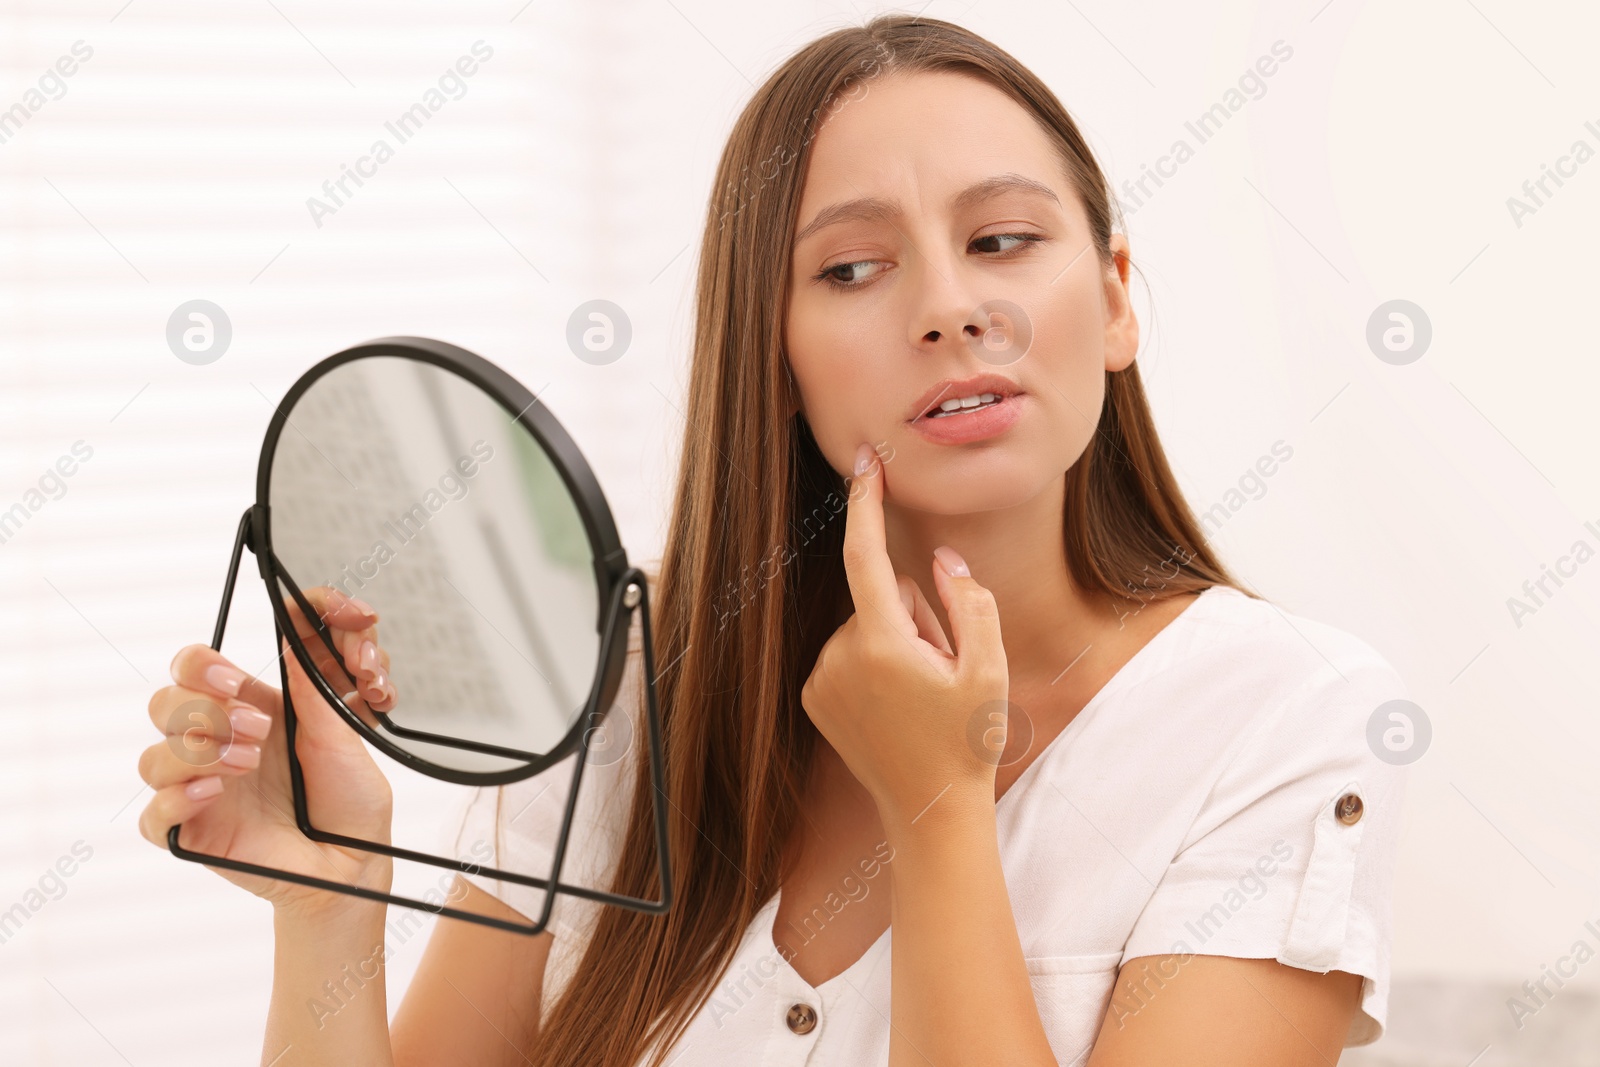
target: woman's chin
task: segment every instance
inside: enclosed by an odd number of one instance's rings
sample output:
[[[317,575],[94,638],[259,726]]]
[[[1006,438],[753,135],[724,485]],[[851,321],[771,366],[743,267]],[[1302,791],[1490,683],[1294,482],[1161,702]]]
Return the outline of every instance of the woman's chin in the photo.
[[[885,488],[884,505],[925,514],[952,517],[1009,509],[1027,502],[1040,491],[1040,486],[1017,479],[986,474],[957,475],[953,472],[930,471],[925,474],[903,476],[898,484],[891,478]]]

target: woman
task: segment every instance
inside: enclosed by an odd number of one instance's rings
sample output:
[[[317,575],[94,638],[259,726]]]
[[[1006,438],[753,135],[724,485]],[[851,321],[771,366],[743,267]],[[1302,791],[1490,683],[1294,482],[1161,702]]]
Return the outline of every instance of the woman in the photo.
[[[1368,748],[1367,722],[1403,685],[1369,645],[1243,592],[1210,551],[1166,464],[1139,381],[1125,235],[1115,232],[1106,181],[1072,120],[1046,87],[992,43],[937,20],[887,15],[811,42],[768,79],[739,118],[721,158],[701,252],[694,355],[680,477],[653,603],[676,893],[671,913],[656,917],[559,896],[550,929],[532,939],[442,920],[390,1029],[383,996],[384,910],[375,904],[223,873],[276,905],[277,967],[263,1061],[278,1064],[1081,1064],[1326,1064],[1381,1035],[1388,991],[1389,900],[1404,776]],[[140,828],[156,844],[181,820],[199,849],[388,886],[389,862],[304,840],[288,818],[282,747],[233,741],[214,767],[187,766],[158,743],[140,765],[155,792]],[[659,892],[645,767],[635,753],[586,770],[567,881],[647,898]],[[319,824],[369,838],[389,832],[383,777],[290,660],[289,686],[303,720],[296,740]],[[457,848],[514,870],[546,870],[569,763],[518,784],[479,791],[465,813]],[[273,737],[281,696],[202,645],[188,647],[150,708],[159,725],[187,700],[227,700],[236,734]],[[374,611],[357,601],[318,599],[375,706],[393,706]],[[540,895],[475,874],[454,884],[455,903],[506,919],[538,914]],[[642,703],[637,641],[613,718],[626,727]]]

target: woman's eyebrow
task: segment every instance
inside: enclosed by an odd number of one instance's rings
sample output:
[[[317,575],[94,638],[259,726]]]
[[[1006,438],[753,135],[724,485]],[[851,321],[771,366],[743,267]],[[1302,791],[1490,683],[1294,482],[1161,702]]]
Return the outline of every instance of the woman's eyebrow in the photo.
[[[796,246],[818,230],[846,221],[882,221],[894,218],[903,212],[897,200],[873,197],[863,197],[836,203],[823,209],[796,235]],[[960,211],[1007,192],[1024,192],[1047,197],[1059,205],[1061,200],[1048,185],[1016,173],[1007,173],[975,182],[951,198],[951,209]]]

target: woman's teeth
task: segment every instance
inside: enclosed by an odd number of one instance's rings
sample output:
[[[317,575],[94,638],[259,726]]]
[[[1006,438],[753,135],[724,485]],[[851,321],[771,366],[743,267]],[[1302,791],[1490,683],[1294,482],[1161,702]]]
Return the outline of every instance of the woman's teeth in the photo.
[[[998,402],[1001,398],[997,394],[989,393],[985,393],[974,396],[957,399],[953,398],[940,403],[939,409],[929,414],[928,418],[941,418],[959,412],[966,411]]]

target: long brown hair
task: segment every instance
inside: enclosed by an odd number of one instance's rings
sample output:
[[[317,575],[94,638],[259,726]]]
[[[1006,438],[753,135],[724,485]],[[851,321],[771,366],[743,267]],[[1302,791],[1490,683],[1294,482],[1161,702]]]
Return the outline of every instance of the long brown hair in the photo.
[[[880,74],[951,70],[986,80],[1027,108],[1052,138],[1086,213],[1101,264],[1111,266],[1112,204],[1105,178],[1071,117],[1048,88],[1005,51],[954,24],[928,18],[887,15],[819,37],[786,61],[758,90],[738,118],[720,158],[699,257],[694,341],[680,469],[659,575],[651,578],[652,620],[675,902],[664,917],[602,907],[576,970],[543,1019],[534,1060],[552,1067],[632,1067],[648,1052],[657,1067],[729,965],[745,929],[781,885],[781,865],[817,734],[798,698],[821,645],[849,615],[850,603],[841,552],[847,484],[824,460],[802,414],[790,415],[794,387],[783,350],[783,320],[795,227],[810,145],[821,123]],[[1241,587],[1212,554],[1167,465],[1135,363],[1106,375],[1106,399],[1095,436],[1066,476],[1065,550],[1071,576],[1082,587],[1122,598],[1180,594],[1219,584]],[[648,763],[641,759],[612,891],[651,899],[659,892]]]

